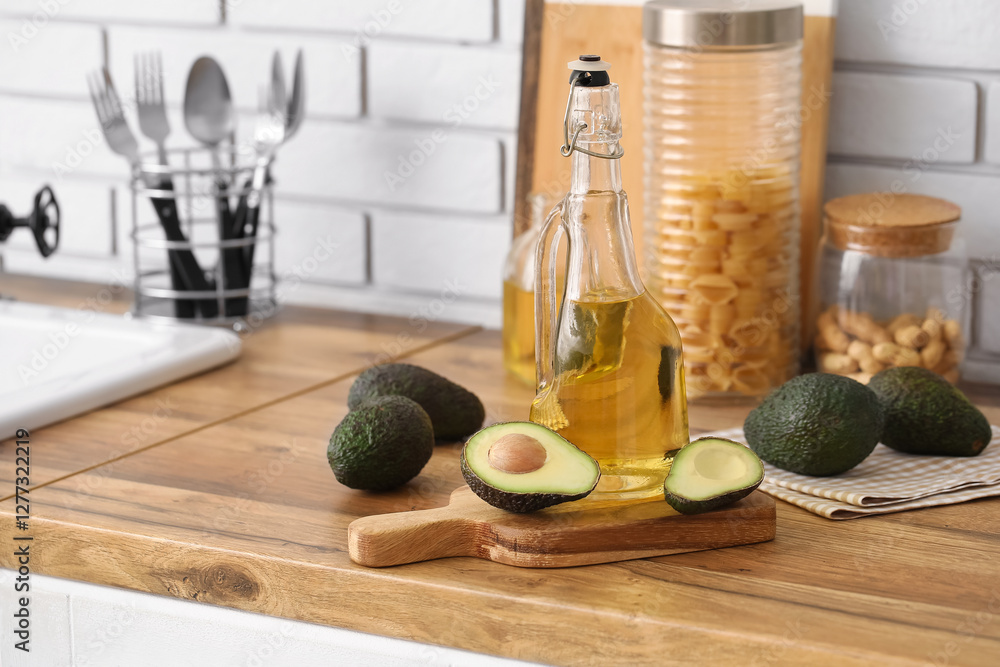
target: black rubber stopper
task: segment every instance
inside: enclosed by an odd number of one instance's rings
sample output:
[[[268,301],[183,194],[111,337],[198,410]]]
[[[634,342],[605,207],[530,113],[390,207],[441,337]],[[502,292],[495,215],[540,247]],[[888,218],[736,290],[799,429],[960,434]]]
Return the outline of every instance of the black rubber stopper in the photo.
[[[592,87],[605,86],[610,84],[610,79],[608,73],[603,71],[573,70],[569,79],[570,84],[576,79],[576,85],[583,87]],[[585,62],[599,62],[601,59],[599,55],[580,55],[579,60]]]

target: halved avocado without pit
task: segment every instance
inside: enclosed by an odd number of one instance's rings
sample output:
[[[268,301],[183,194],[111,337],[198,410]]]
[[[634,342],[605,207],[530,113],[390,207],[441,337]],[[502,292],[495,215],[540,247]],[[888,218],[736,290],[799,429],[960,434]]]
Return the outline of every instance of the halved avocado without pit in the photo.
[[[721,438],[706,437],[693,441],[678,452],[664,483],[665,499],[674,509],[683,514],[696,514],[713,510],[740,500],[755,490],[763,480],[764,470],[762,463],[753,451],[737,442]]]
[[[594,459],[552,430],[531,422],[506,422],[489,426],[472,435],[464,447],[461,457],[461,470],[466,481],[474,492],[489,504],[504,510],[517,513],[528,513],[550,506],[583,498],[593,491],[600,477],[600,467]]]

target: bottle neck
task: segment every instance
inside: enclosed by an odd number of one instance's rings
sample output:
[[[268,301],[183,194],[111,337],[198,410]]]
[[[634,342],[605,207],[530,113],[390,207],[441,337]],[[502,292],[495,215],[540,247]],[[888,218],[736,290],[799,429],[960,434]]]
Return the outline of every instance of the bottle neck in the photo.
[[[574,151],[572,155],[571,178],[570,194],[584,194],[601,192],[618,193],[623,192],[621,183],[620,160],[592,156],[579,151]],[[586,149],[603,154],[612,154],[618,150],[618,141],[587,144]]]

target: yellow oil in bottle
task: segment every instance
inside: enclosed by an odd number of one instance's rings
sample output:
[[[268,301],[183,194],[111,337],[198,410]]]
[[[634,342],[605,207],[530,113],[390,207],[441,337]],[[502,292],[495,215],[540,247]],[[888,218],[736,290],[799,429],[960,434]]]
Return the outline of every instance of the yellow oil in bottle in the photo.
[[[674,323],[647,292],[636,297],[615,300],[612,294],[588,294],[581,300],[567,300],[562,310],[555,344],[554,379],[536,398],[531,409],[531,420],[552,428],[596,459],[601,466],[602,478],[594,497],[619,500],[649,497],[662,493],[662,484],[677,450],[688,443],[688,427],[680,336]]]
[[[509,281],[503,281],[503,324],[502,331],[504,364],[509,371],[529,385],[534,386],[536,375],[535,350],[535,320],[534,291],[524,289]]]

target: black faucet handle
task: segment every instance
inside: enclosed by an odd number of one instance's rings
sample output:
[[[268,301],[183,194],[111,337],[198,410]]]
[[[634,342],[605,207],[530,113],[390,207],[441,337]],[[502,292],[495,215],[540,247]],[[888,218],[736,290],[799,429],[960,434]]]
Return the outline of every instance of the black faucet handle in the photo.
[[[51,186],[45,185],[39,190],[34,199],[34,208],[28,219],[28,225],[33,233],[40,252],[43,257],[48,257],[57,249],[60,235],[60,222],[61,218],[59,205]]]

